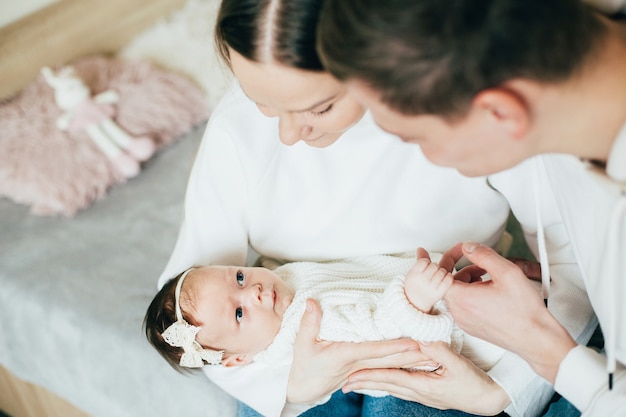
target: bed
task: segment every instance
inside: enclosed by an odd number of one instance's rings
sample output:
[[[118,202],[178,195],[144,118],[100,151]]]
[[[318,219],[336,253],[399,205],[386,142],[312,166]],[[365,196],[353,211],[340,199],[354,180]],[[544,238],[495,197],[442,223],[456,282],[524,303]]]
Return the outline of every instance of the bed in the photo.
[[[147,342],[141,328],[146,308],[156,292],[156,281],[173,247],[181,218],[184,189],[188,174],[202,131],[202,126],[161,152],[146,165],[142,174],[121,187],[114,188],[108,196],[72,219],[36,217],[29,214],[28,209],[4,199],[0,201],[1,234],[0,245],[0,312],[2,327],[0,334],[0,365],[21,380],[30,382],[62,398],[93,417],[225,416],[234,415],[234,402],[203,375],[182,375],[171,368]],[[9,389],[0,389],[0,408],[16,417],[29,414],[19,410],[29,406],[13,402],[34,402],[35,398],[20,399]],[[15,387],[15,382],[7,381],[8,374],[4,371],[1,386]]]
[[[25,207],[0,199],[2,238],[0,242],[0,314],[2,321],[0,336],[0,364],[21,380],[34,383],[65,399],[91,416],[226,416],[234,414],[234,405],[226,395],[203,376],[182,375],[172,369],[147,342],[141,330],[142,319],[148,304],[156,292],[156,280],[173,246],[180,221],[185,183],[202,131],[201,126],[147,163],[142,174],[123,186],[113,189],[108,197],[72,219],[33,217]],[[12,413],[10,391],[2,390],[0,408]]]
[[[33,216],[28,207],[0,197],[0,409],[13,417],[170,417],[174,416],[217,417],[235,415],[235,402],[202,374],[183,375],[171,368],[148,343],[142,331],[142,320],[148,305],[157,290],[156,283],[174,245],[181,219],[185,185],[204,127],[203,123],[160,151],[144,166],[140,175],[124,184],[112,188],[105,197],[71,218]],[[35,76],[41,65],[55,65],[88,53],[116,51],[134,36],[183,4],[185,0],[95,0],[88,4],[79,0],[62,0],[39,12],[1,30],[0,76],[3,80],[0,99],[17,91]],[[86,36],[84,31],[94,27],[103,28]]]

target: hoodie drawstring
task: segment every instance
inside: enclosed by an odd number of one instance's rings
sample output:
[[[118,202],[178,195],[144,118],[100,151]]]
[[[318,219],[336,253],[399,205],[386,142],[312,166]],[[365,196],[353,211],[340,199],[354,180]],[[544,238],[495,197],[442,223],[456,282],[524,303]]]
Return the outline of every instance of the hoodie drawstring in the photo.
[[[616,356],[618,333],[621,329],[618,326],[618,310],[621,305],[620,298],[624,293],[622,276],[624,272],[620,267],[623,255],[626,251],[624,244],[626,233],[624,224],[626,220],[626,165],[623,160],[626,155],[626,122],[618,134],[612,145],[611,151],[606,164],[606,176],[621,189],[618,197],[612,208],[609,220],[606,243],[607,261],[605,269],[606,273],[600,278],[609,280],[611,287],[612,296],[609,301],[609,327],[605,335],[605,350],[607,357],[607,370],[609,374],[609,388],[611,391],[613,384],[613,375],[616,369]]]
[[[617,325],[618,321],[617,312],[619,305],[618,299],[623,292],[621,288],[615,288],[622,284],[620,280],[616,278],[620,276],[620,255],[624,253],[621,247],[624,234],[624,222],[626,218],[626,189],[622,189],[621,194],[612,209],[609,222],[609,227],[606,244],[607,254],[606,272],[602,279],[607,279],[612,286],[611,290],[612,296],[609,301],[609,323],[610,329],[606,332],[605,339],[605,350],[607,357],[607,370],[609,374],[609,388],[611,391],[613,384],[613,375],[616,369],[617,334],[618,330]]]
[[[539,258],[541,269],[542,295],[544,299],[544,303],[547,308],[548,305],[548,300],[550,292],[550,270],[546,246],[544,230],[542,222],[541,209],[541,196],[539,180],[539,170],[543,168],[543,162],[540,156],[534,158],[535,168],[533,171],[533,187],[535,203],[537,228],[537,234]]]

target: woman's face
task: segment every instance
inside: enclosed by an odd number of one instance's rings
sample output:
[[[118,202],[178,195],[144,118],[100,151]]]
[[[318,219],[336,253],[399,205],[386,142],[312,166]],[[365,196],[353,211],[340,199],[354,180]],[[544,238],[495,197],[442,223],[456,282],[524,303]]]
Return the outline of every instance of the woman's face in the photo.
[[[336,80],[327,72],[306,71],[274,63],[268,64],[251,61],[229,48],[231,67],[244,92],[258,107],[262,113],[269,117],[279,117],[280,140],[287,145],[292,145],[301,140],[311,146],[320,148],[330,146],[348,129],[359,121],[366,110],[347,93],[346,87]]]

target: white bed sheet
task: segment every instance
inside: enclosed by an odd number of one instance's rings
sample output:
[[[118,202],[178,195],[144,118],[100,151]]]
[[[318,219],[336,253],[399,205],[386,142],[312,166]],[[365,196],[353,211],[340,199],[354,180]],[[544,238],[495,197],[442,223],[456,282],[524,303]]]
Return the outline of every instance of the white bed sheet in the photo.
[[[28,208],[0,198],[0,363],[18,377],[48,389],[95,417],[214,417],[235,416],[235,401],[200,373],[194,376],[181,375],[172,369],[147,342],[141,327],[145,312],[156,291],[157,279],[173,248],[181,218],[185,184],[203,130],[201,126],[184,138],[162,151],[146,165],[140,175],[126,184],[112,189],[108,196],[72,219],[36,217],[28,214]]]

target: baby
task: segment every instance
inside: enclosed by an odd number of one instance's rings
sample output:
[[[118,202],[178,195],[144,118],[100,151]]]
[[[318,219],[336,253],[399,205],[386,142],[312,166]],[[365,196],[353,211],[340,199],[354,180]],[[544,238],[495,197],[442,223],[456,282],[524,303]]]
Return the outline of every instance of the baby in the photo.
[[[409,337],[421,341],[444,341],[463,354],[484,370],[490,369],[502,355],[502,349],[463,334],[456,326],[441,299],[455,278],[435,263],[440,255],[431,254],[433,261],[421,259],[416,262],[413,254],[392,256],[384,255],[352,258],[338,261],[316,263],[310,262],[289,263],[275,268],[227,266],[206,266],[190,268],[164,285],[149,306],[144,322],[148,340],[173,367],[201,367],[206,363],[231,367],[263,363],[271,365],[273,375],[281,375],[275,387],[286,387],[296,333],[308,298],[314,298],[319,302],[323,312],[320,335],[323,340],[356,342]],[[437,369],[438,364],[426,364],[417,370],[430,371]],[[276,392],[276,402],[284,401],[284,392]],[[236,395],[241,391],[232,388],[226,390]],[[277,367],[284,367],[286,372],[276,372]],[[274,414],[279,415],[284,402]],[[255,409],[257,405],[244,400]],[[265,394],[262,401],[268,402]],[[367,392],[374,395],[382,393]]]

